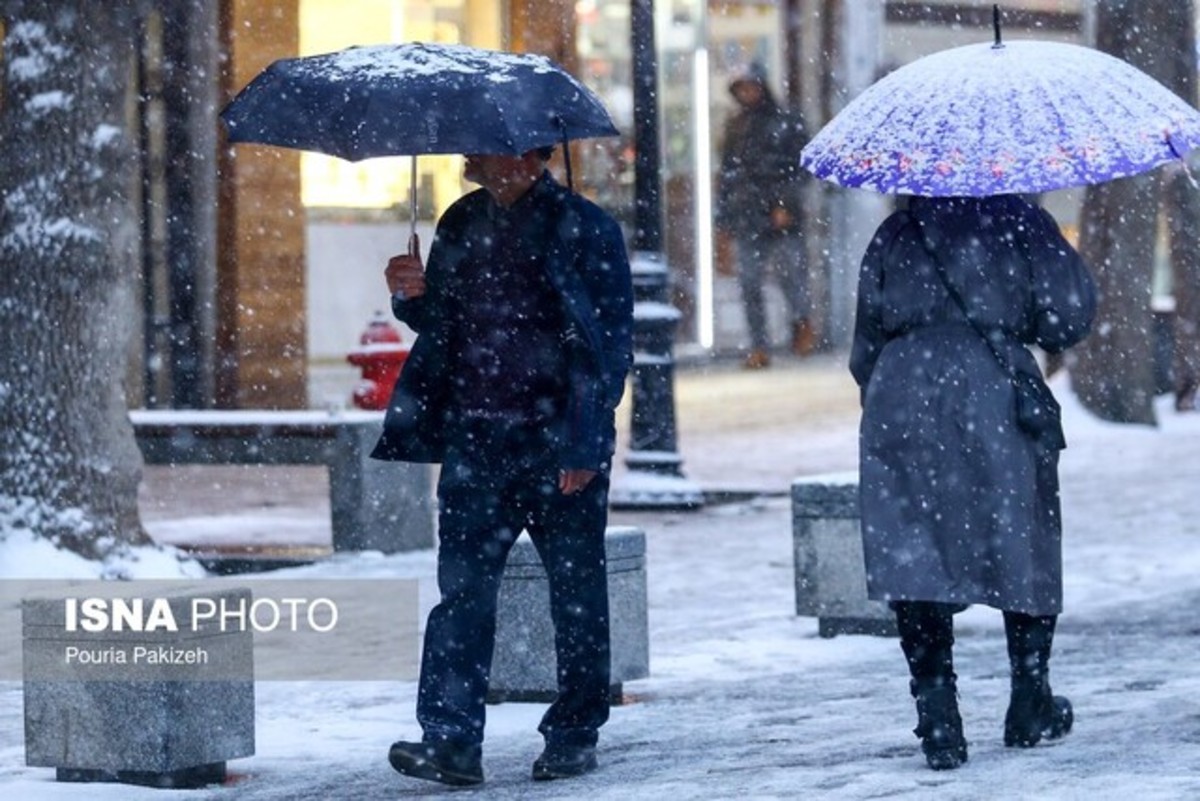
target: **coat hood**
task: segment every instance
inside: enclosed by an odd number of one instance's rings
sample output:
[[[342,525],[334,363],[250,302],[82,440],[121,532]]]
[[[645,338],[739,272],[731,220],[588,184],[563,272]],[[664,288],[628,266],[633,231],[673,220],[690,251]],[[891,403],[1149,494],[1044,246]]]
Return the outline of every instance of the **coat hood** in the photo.
[[[728,85],[729,93],[734,94],[738,86],[748,83],[756,84],[762,89],[765,103],[772,105],[777,105],[772,91],[765,66],[759,62],[755,61],[745,66],[732,77]]]

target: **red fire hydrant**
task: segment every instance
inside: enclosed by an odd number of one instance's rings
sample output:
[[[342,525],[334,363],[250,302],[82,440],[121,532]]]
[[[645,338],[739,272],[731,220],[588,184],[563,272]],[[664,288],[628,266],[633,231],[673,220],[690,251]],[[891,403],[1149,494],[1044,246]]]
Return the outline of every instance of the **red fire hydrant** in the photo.
[[[377,311],[360,337],[360,346],[347,355],[347,360],[362,371],[362,377],[352,392],[352,403],[359,408],[369,410],[386,410],[394,385],[409,354],[409,347],[403,342],[400,332],[388,320],[384,313]]]

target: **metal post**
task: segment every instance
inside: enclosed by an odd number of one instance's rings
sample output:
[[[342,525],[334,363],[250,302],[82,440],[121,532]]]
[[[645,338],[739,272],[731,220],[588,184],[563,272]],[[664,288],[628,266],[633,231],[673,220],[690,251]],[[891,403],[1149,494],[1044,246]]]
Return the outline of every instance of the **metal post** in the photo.
[[[163,15],[163,113],[170,124],[164,125],[164,172],[167,212],[165,221],[167,253],[166,273],[168,277],[169,315],[170,394],[172,408],[201,408],[199,375],[200,365],[199,333],[196,326],[197,298],[195,277],[199,266],[195,261],[197,233],[194,229],[193,187],[188,179],[191,173],[190,131],[186,123],[186,88],[184,82],[189,64],[187,53],[190,34],[187,9],[186,4]]]
[[[217,134],[209,110],[217,105],[215,74],[218,69],[218,16],[216,4],[189,2],[162,6],[163,58],[162,96],[165,198],[166,210],[164,225],[169,301],[170,405],[174,408],[203,408],[212,404],[212,344],[215,267]]]
[[[657,60],[654,26],[653,0],[631,0],[631,36],[635,139],[635,227],[634,250],[658,253],[662,252],[662,222]]]
[[[672,349],[675,330],[681,315],[668,301],[669,274],[663,251],[657,71],[653,0],[631,0],[631,35],[635,131],[635,232],[631,262],[635,296],[634,325],[634,360],[632,380],[632,410],[627,477],[610,491],[610,503],[616,508],[695,508],[704,504],[700,489],[682,475],[682,460],[677,451],[673,381],[674,364]]]

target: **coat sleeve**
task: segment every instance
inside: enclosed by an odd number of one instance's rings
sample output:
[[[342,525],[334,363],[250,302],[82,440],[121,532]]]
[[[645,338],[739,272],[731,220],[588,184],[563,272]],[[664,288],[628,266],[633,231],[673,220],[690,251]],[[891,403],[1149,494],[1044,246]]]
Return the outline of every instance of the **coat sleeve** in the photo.
[[[595,303],[604,376],[604,408],[614,412],[624,393],[624,382],[632,363],[633,329],[633,302],[631,270],[622,232],[615,220],[606,217],[600,224],[599,246],[590,257],[586,268],[590,274],[600,276]]]
[[[443,316],[438,310],[443,308],[447,295],[447,281],[451,271],[449,266],[453,259],[452,255],[457,249],[454,243],[456,239],[455,233],[459,225],[456,221],[460,215],[458,208],[453,207],[439,220],[425,265],[426,291],[422,297],[402,300],[393,295],[391,302],[393,315],[418,334],[428,330]]]
[[[782,150],[785,155],[784,169],[780,173],[781,177],[786,179],[785,187],[781,190],[783,205],[798,223],[803,213],[803,195],[807,182],[807,173],[800,165],[801,154],[808,141],[804,118],[796,113],[785,113],[784,118],[785,131],[784,138],[785,144]]]
[[[1065,239],[1050,214],[1037,207],[1035,218],[1031,223],[1030,250],[1034,317],[1033,324],[1033,339],[1037,345],[1048,352],[1059,352],[1081,341],[1089,333],[1096,313],[1097,295],[1094,281],[1088,267],[1078,253]]]
[[[739,177],[739,169],[736,142],[739,136],[739,127],[731,120],[725,123],[722,140],[722,150],[715,188],[714,209],[714,223],[719,228],[728,228],[732,221],[733,213],[731,195]]]
[[[604,471],[608,469],[615,446],[615,411],[624,393],[625,380],[633,361],[633,300],[631,272],[622,232],[615,220],[595,208],[592,214],[584,215],[581,228],[588,233],[580,239],[576,259],[587,297],[582,305],[585,317],[577,346],[578,366],[571,370],[570,402],[568,412],[568,439],[563,467]]]
[[[908,218],[906,212],[898,212],[887,219],[877,230],[862,260],[858,281],[855,325],[849,364],[851,373],[864,395],[879,355],[887,341],[883,325],[883,264],[896,236]]]

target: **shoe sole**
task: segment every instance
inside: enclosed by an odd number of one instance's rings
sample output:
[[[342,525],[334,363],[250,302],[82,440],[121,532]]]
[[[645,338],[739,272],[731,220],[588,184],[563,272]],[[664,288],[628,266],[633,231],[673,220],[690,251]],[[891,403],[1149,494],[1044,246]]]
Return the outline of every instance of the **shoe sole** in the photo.
[[[468,786],[481,784],[483,780],[482,775],[469,775],[446,770],[437,766],[428,760],[402,751],[391,751],[389,755],[389,762],[396,771],[404,775],[414,778],[427,780],[453,786]]]
[[[564,779],[577,777],[595,770],[598,766],[597,758],[593,755],[584,763],[579,766],[570,768],[554,767],[542,764],[533,765],[532,777],[533,781],[548,781],[558,779]]]

